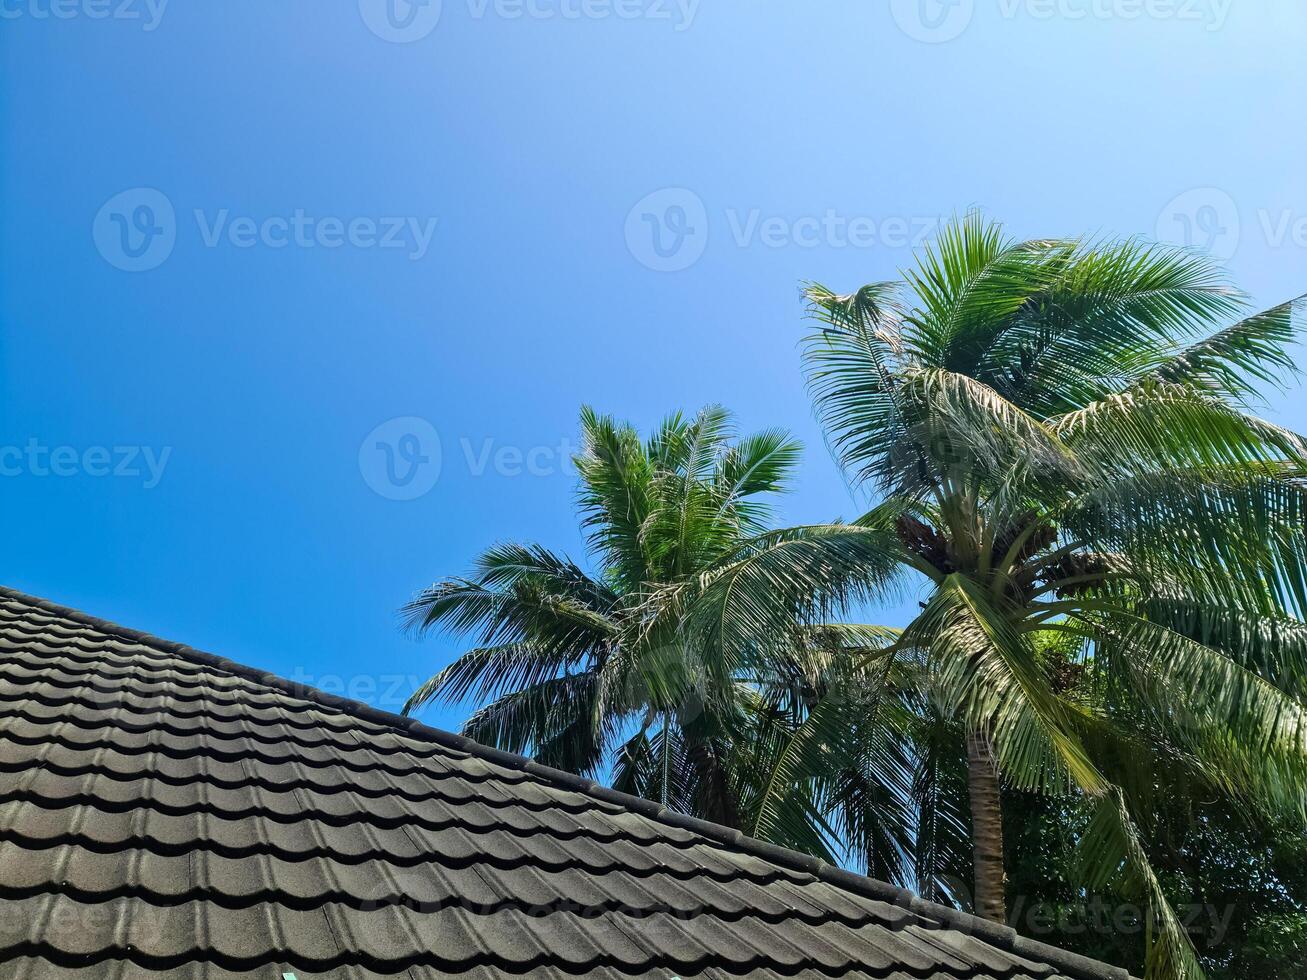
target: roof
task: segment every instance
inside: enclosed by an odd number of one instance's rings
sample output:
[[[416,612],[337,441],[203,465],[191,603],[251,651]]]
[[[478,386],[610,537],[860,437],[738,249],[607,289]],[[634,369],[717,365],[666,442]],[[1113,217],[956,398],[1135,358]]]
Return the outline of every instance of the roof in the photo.
[[[767,978],[1121,980],[1126,974],[880,883],[445,732],[7,589],[0,593],[0,976],[52,980],[179,978],[474,978],[478,980],[588,976],[611,980],[763,980]]]

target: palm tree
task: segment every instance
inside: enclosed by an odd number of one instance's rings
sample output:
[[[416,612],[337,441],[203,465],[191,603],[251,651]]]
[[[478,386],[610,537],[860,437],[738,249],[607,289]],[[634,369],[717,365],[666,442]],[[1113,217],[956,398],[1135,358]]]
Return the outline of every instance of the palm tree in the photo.
[[[852,656],[862,671],[876,664],[918,683],[918,712],[887,716],[886,724],[917,725],[905,742],[914,767],[940,766],[939,738],[964,752],[977,912],[1004,920],[1003,787],[1081,796],[1094,810],[1081,845],[1086,887],[1113,887],[1143,900],[1151,911],[1147,973],[1150,978],[1201,978],[1197,957],[1145,856],[1149,795],[1176,772],[1257,812],[1307,821],[1307,536],[1307,442],[1251,413],[1257,388],[1290,376],[1295,303],[1241,318],[1245,302],[1202,257],[1145,242],[1014,241],[974,214],[946,227],[900,283],[876,283],[842,296],[816,284],[806,290],[818,328],[806,341],[804,359],[818,413],[840,464],[877,502],[856,524],[875,560],[852,574],[840,560],[806,562],[802,584],[812,590],[807,605],[747,567],[735,567],[703,588],[690,615],[726,663],[793,664],[787,616],[814,625],[852,599],[887,588],[895,564],[924,583],[920,612],[895,641]]]
[[[421,592],[405,609],[409,624],[420,633],[440,626],[476,644],[417,690],[405,711],[435,700],[482,703],[464,726],[463,733],[485,744],[533,755],[542,762],[578,773],[599,774],[611,765],[617,787],[709,819],[762,834],[783,817],[789,834],[772,837],[822,854],[827,826],[814,802],[802,800],[789,790],[823,754],[820,747],[797,751],[804,710],[792,687],[759,683],[721,661],[702,633],[684,629],[685,615],[705,586],[753,561],[762,541],[770,553],[788,548],[794,564],[836,561],[848,573],[875,563],[867,534],[838,524],[768,534],[771,500],[785,489],[802,452],[797,441],[775,428],[736,440],[729,413],[712,406],[691,419],[673,414],[644,442],[631,426],[582,410],[583,448],[576,461],[580,479],[579,508],[597,574],[592,575],[570,559],[537,545],[499,544],[482,553],[471,576],[443,581]],[[864,646],[888,640],[890,633],[835,630]]]
[[[878,501],[859,521],[769,531],[766,501],[783,486],[798,449],[779,432],[732,442],[724,412],[670,419],[651,439],[586,411],[580,503],[597,575],[540,547],[501,545],[484,553],[472,578],[434,585],[407,607],[412,624],[474,636],[479,645],[426,684],[411,701],[491,699],[466,725],[468,735],[577,772],[597,773],[612,759],[618,786],[776,842],[851,861],[938,898],[959,898],[952,879],[970,858],[979,913],[1004,918],[1003,792],[1009,787],[1083,800],[1093,814],[1080,845],[1086,887],[1113,887],[1149,905],[1148,977],[1200,978],[1196,956],[1147,859],[1150,800],[1168,791],[1222,792],[1248,812],[1306,823],[1307,561],[1304,440],[1251,414],[1258,387],[1291,375],[1294,302],[1237,321],[1245,303],[1203,259],[1141,242],[1008,241],[999,228],[972,215],[946,229],[902,283],[875,284],[843,297],[817,285],[807,291],[819,325],[804,354],[817,407],[839,461]],[[915,579],[924,585],[920,613],[903,631],[841,622],[852,610],[893,595]]]

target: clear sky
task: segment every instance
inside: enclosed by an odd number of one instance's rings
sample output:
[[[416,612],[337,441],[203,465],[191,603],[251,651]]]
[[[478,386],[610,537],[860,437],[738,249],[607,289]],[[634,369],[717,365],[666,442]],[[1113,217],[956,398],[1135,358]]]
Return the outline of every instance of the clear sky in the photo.
[[[918,0],[779,3],[696,0],[250,0],[0,0],[0,488],[4,525],[0,582],[395,710],[414,682],[448,661],[453,643],[403,637],[395,611],[421,585],[463,570],[479,549],[500,539],[535,539],[580,555],[567,459],[583,401],[646,426],[670,410],[723,402],[749,427],[790,426],[809,446],[800,482],[781,518],[798,523],[860,512],[823,445],[799,376],[803,279],[844,289],[893,276],[937,217],[979,205],[1024,237],[1093,233],[1162,236],[1218,251],[1242,287],[1265,306],[1307,291],[1307,8],[1298,0]],[[1273,399],[1274,418],[1307,429],[1301,392]],[[430,710],[427,720],[456,728],[463,711]]]

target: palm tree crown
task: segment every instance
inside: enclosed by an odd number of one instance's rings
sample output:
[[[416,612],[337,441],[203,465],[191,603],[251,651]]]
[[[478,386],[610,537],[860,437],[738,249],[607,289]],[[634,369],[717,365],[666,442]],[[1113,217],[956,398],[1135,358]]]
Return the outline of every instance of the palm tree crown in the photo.
[[[807,291],[818,326],[806,343],[805,363],[817,408],[840,464],[877,496],[877,506],[856,524],[928,583],[920,614],[879,658],[913,663],[922,693],[967,759],[978,912],[1004,918],[1001,786],[1082,796],[1095,811],[1083,844],[1087,884],[1131,890],[1153,910],[1150,977],[1197,977],[1199,964],[1145,857],[1148,794],[1179,772],[1270,813],[1307,818],[1307,747],[1302,682],[1307,673],[1307,549],[1304,439],[1249,413],[1257,385],[1278,382],[1292,371],[1293,302],[1237,320],[1244,302],[1204,260],[1176,249],[1137,242],[1014,241],[974,214],[946,228],[901,283],[876,283],[844,296],[817,285]],[[774,629],[765,592],[739,590],[707,616],[758,642]],[[884,560],[849,579],[833,564],[807,584],[826,609],[848,593],[887,583]]]
[[[611,763],[618,787],[739,827],[745,819],[740,759],[742,726],[757,725],[764,703],[745,691],[736,672],[715,660],[711,648],[682,627],[685,610],[716,581],[749,560],[758,540],[765,540],[771,499],[785,489],[800,456],[800,445],[779,429],[736,439],[729,414],[713,406],[690,419],[674,414],[643,442],[633,428],[585,409],[582,414],[583,449],[577,458],[582,522],[599,575],[592,576],[572,561],[539,546],[504,544],[485,551],[470,578],[447,580],[424,591],[405,608],[410,624],[422,631],[437,626],[474,637],[478,645],[422,686],[409,701],[409,710],[434,699],[487,701],[464,726],[464,733],[487,744],[534,755],[543,762],[573,771],[595,773]],[[790,538],[851,536],[848,529],[837,526],[791,532]],[[848,560],[859,558],[856,540]]]

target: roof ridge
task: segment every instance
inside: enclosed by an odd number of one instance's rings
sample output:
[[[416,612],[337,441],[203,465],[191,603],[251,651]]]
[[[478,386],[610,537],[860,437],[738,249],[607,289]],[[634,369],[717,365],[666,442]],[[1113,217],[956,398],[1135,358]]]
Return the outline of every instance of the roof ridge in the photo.
[[[406,735],[459,751],[500,766],[532,775],[547,783],[631,810],[665,825],[697,833],[711,840],[788,869],[808,873],[833,886],[910,911],[920,919],[979,939],[1003,951],[1048,963],[1076,980],[1133,980],[1128,971],[1018,934],[1014,929],[922,898],[906,889],[832,865],[814,856],[752,838],[734,829],[671,810],[656,802],[612,789],[591,779],[543,765],[527,757],[487,746],[461,735],[429,726],[418,720],[320,690],[156,635],[116,623],[0,584],[0,598],[8,598],[106,633],[151,647],[358,718],[393,728]]]

